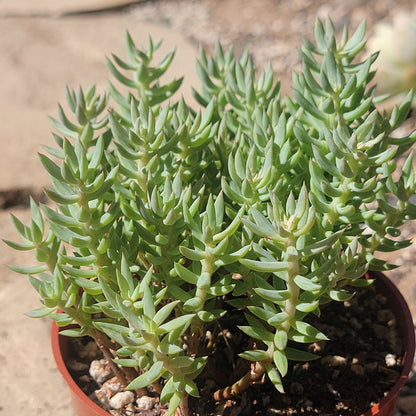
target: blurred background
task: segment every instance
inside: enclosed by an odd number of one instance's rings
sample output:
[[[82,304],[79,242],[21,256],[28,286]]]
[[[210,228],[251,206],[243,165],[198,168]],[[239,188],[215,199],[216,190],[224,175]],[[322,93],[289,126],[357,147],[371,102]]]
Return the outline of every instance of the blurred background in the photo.
[[[157,1],[95,0],[0,0],[0,142],[2,158],[0,162],[0,237],[13,240],[17,237],[10,220],[10,211],[24,222],[29,218],[28,201],[31,194],[36,200],[43,199],[42,188],[48,183],[36,153],[42,152],[42,144],[54,145],[48,115],[56,116],[57,102],[64,104],[65,84],[74,89],[96,84],[98,91],[104,88],[108,75],[104,57],[114,53],[122,57],[125,30],[130,32],[137,46],[146,46],[149,34],[154,39],[164,39],[161,54],[175,47],[177,51],[171,75],[179,77],[185,74],[184,98],[191,99],[191,85],[198,85],[194,62],[200,44],[210,53],[219,39],[225,48],[233,46],[237,56],[248,48],[257,66],[262,69],[270,62],[277,77],[281,79],[283,93],[290,93],[291,71],[299,68],[298,50],[305,35],[312,39],[315,19],[330,16],[339,30],[348,24],[351,34],[362,20],[367,20],[368,51],[380,50],[378,83],[380,93],[397,94],[385,105],[388,110],[403,91],[416,86],[416,16],[414,0],[226,0],[161,0]],[[37,297],[24,276],[16,274],[7,269],[6,264],[33,265],[31,253],[16,253],[0,242],[0,416],[74,416],[67,390],[55,367],[49,347],[49,321],[28,319],[23,313],[38,306]],[[416,318],[416,270],[413,264],[416,250],[416,245],[396,255],[394,261],[403,266],[389,274],[405,295]],[[411,226],[402,232],[409,239],[415,235],[416,227]],[[415,128],[414,117],[410,117],[404,129]]]

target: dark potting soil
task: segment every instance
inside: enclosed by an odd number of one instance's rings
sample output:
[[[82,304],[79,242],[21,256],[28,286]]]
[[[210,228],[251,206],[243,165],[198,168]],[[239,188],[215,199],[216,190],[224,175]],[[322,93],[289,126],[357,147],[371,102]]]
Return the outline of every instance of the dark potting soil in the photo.
[[[394,316],[386,304],[386,299],[371,287],[359,290],[353,298],[343,303],[333,302],[321,308],[321,317],[310,314],[309,322],[326,334],[330,340],[304,346],[322,358],[309,362],[290,362],[288,374],[283,379],[285,394],[280,394],[267,378],[252,386],[237,399],[219,403],[212,399],[213,392],[236,381],[249,369],[249,364],[236,355],[245,350],[251,341],[236,327],[244,322],[240,316],[221,321],[221,332],[217,347],[198,381],[201,397],[196,399],[191,397],[189,403],[193,416],[264,416],[283,415],[355,416],[363,414],[383,398],[399,378],[402,362],[402,346],[397,334]],[[89,361],[97,357],[98,351],[87,354],[82,350],[88,341],[84,339],[72,340],[74,353],[70,370],[74,378],[83,390],[94,398],[94,391],[100,387],[89,375]],[[135,401],[119,410],[107,408],[108,412],[115,416],[161,416],[166,414],[167,406],[160,406],[158,400],[151,399],[152,407],[146,410],[138,408]],[[155,398],[154,391],[148,390],[148,397]],[[104,390],[111,396],[115,393],[104,386]]]

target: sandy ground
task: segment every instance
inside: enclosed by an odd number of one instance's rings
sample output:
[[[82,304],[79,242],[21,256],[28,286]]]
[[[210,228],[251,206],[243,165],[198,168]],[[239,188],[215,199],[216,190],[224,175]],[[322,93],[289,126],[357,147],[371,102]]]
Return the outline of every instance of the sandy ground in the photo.
[[[369,35],[378,21],[391,21],[393,13],[399,9],[410,11],[414,4],[412,0],[382,0],[374,1],[350,0],[347,6],[344,0],[323,1],[291,0],[243,0],[151,1],[143,2],[84,0],[0,0],[0,137],[3,158],[0,164],[0,238],[15,239],[16,233],[11,225],[9,214],[13,211],[23,222],[29,218],[27,206],[22,205],[14,206],[17,196],[26,203],[28,192],[38,196],[47,181],[37,157],[42,144],[52,144],[52,138],[47,115],[56,115],[56,102],[64,102],[64,88],[66,84],[74,88],[96,84],[98,89],[104,86],[108,75],[104,57],[112,52],[122,55],[124,31],[128,29],[137,43],[145,45],[149,34],[155,39],[164,38],[164,51],[176,46],[177,50],[173,74],[177,75],[186,74],[186,94],[190,94],[189,85],[197,83],[194,62],[199,43],[211,50],[219,38],[225,46],[234,45],[237,54],[248,46],[258,66],[262,66],[270,60],[275,71],[284,82],[283,91],[289,91],[291,69],[298,67],[297,49],[301,44],[302,36],[311,36],[315,17],[324,17],[329,13],[340,26],[347,23],[354,27],[364,18],[368,19]],[[31,320],[24,316],[24,312],[39,306],[37,297],[24,276],[17,275],[7,269],[6,264],[32,264],[31,253],[16,253],[0,242],[0,416],[75,416],[65,386],[54,365],[49,344],[49,320]],[[414,316],[416,316],[416,272],[412,263],[416,248],[412,248],[398,258],[399,262],[408,264],[392,275],[410,304]],[[410,227],[409,235],[415,231]]]

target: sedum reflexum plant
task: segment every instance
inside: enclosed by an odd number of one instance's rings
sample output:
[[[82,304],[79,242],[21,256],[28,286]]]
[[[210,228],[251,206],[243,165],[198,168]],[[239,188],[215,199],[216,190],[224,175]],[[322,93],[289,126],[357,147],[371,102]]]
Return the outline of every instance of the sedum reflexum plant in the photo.
[[[401,225],[416,217],[416,209],[412,201],[416,190],[412,156],[408,156],[400,170],[395,159],[404,155],[416,139],[416,132],[402,138],[394,134],[408,116],[413,94],[390,114],[377,112],[372,66],[376,53],[361,61],[356,58],[365,45],[363,23],[351,37],[345,29],[338,40],[331,20],[315,23],[316,44],[306,41],[300,52],[303,64],[302,72],[293,74],[293,98],[282,98],[270,67],[258,75],[248,52],[239,59],[219,45],[211,59],[202,50],[196,67],[203,85],[193,93],[198,105],[192,107],[174,94],[180,87],[182,79],[164,84],[161,79],[175,55],[171,52],[156,66],[152,57],[159,44],[149,40],[147,51],[136,48],[129,34],[126,38],[127,61],[114,56],[107,64],[114,78],[129,89],[124,95],[110,82],[107,93],[98,96],[94,87],[76,92],[67,89],[68,116],[59,105],[59,119],[52,119],[57,148],[46,147],[40,159],[50,176],[51,187],[45,190],[53,204],[39,206],[31,201],[32,221],[27,226],[12,216],[23,242],[6,242],[17,250],[35,250],[38,265],[31,267],[12,266],[13,270],[28,275],[44,306],[27,314],[32,317],[49,316],[62,327],[76,323],[75,328],[61,330],[67,336],[91,336],[113,363],[114,370],[126,388],[139,391],[152,384],[162,403],[169,403],[169,414],[189,415],[188,396],[199,396],[198,382],[219,342],[222,321],[238,313],[244,321],[238,328],[250,342],[235,353],[248,362],[246,373],[233,384],[212,392],[215,401],[234,397],[266,376],[281,393],[290,360],[316,359],[302,345],[327,338],[304,319],[311,313],[319,316],[321,304],[349,299],[352,287],[371,283],[361,278],[368,270],[387,270],[394,267],[375,257],[375,251],[392,251],[408,246],[410,242],[398,240]],[[107,107],[110,97],[115,107]]]

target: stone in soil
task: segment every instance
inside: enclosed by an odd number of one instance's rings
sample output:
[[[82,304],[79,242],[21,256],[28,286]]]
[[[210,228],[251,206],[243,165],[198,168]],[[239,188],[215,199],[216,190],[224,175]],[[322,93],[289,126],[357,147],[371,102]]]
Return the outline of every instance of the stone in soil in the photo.
[[[201,397],[190,401],[193,416],[208,416],[221,415],[225,416],[314,415],[356,416],[364,412],[387,392],[398,378],[402,357],[396,354],[395,349],[382,329],[374,325],[385,325],[389,331],[394,330],[387,313],[377,317],[377,307],[385,308],[383,300],[379,297],[373,300],[374,294],[370,288],[369,302],[364,298],[354,299],[348,305],[336,304],[323,308],[321,317],[316,323],[311,316],[311,323],[322,331],[331,333],[334,339],[337,333],[340,339],[311,344],[308,349],[323,357],[319,360],[303,363],[291,362],[291,370],[283,381],[286,389],[286,395],[277,394],[273,385],[266,380],[264,384],[253,386],[237,399],[218,404],[210,399],[212,392],[224,383],[229,384],[227,370],[227,359],[224,355],[224,346],[218,341],[216,356],[211,358],[207,370],[212,369],[207,378],[198,380]],[[110,388],[111,379],[98,390],[95,395],[104,402],[104,407],[112,404],[113,409],[107,406],[108,411],[117,416],[143,415],[160,416],[166,409],[160,407],[160,403],[151,390],[144,396],[135,399],[133,392],[125,396]],[[239,352],[249,340],[244,340],[236,328],[241,322],[235,317],[222,322],[227,339],[233,351]],[[365,385],[369,384],[371,379],[370,396],[364,397]],[[361,313],[357,308],[365,309],[367,319],[361,319]],[[406,396],[416,396],[414,390],[406,389]],[[99,368],[106,363],[100,360],[93,364]],[[347,319],[342,319],[347,311],[349,315]],[[360,410],[354,410],[360,401]],[[400,406],[406,406],[407,398]],[[342,332],[335,330],[343,326]],[[377,392],[373,390],[378,382]],[[114,405],[121,408],[114,410]],[[397,416],[405,416],[404,412]],[[119,403],[113,403],[120,398]],[[223,369],[220,375],[219,368]]]
[[[387,354],[385,358],[385,362],[387,366],[388,367],[392,367],[396,366],[397,362],[396,356],[393,354]]]
[[[123,391],[114,395],[109,401],[110,406],[114,409],[120,409],[133,402],[135,398],[134,392],[130,391]]]
[[[96,360],[92,361],[90,366],[89,373],[93,379],[97,384],[102,384],[108,379],[113,376],[113,374],[110,366],[106,360],[104,359],[100,359],[102,360]]]
[[[154,406],[156,402],[156,399],[153,397],[146,396],[142,396],[138,398],[136,402],[137,406],[140,410],[151,410]]]

